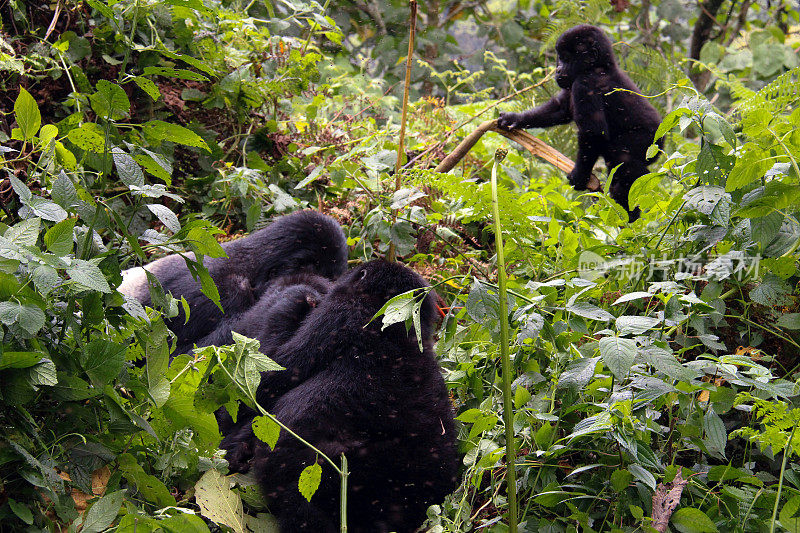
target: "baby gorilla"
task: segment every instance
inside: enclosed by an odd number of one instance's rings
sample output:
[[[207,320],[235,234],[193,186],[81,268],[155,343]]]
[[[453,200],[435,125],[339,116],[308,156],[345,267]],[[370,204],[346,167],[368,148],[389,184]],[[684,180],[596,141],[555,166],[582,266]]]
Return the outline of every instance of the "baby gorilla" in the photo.
[[[260,342],[260,351],[269,357],[273,356],[276,349],[288,341],[311,310],[316,307],[332,285],[331,281],[321,276],[305,273],[276,278],[270,285],[255,305],[242,314],[229,318],[224,318],[218,328],[195,344],[200,347],[205,346],[219,346],[233,343],[231,332],[235,331]],[[249,468],[249,461],[252,456],[252,432],[250,424],[256,412],[247,406],[240,404],[236,423],[225,408],[218,409],[215,413],[220,431],[224,437],[221,447],[230,450],[227,457],[232,472],[246,472]]]
[[[630,223],[639,217],[640,209],[629,210],[628,194],[634,181],[649,171],[647,167],[655,158],[647,159],[646,152],[662,119],[658,113],[629,78],[617,65],[609,39],[600,28],[589,25],[580,25],[563,32],[556,44],[558,62],[556,70],[556,82],[562,90],[553,98],[537,108],[520,113],[501,113],[497,125],[504,129],[545,127],[575,122],[578,130],[578,149],[575,166],[567,178],[576,190],[585,190],[595,162],[602,155],[609,170],[618,166],[610,188],[610,196],[628,211]],[[658,143],[663,148],[663,137]]]
[[[225,316],[232,316],[243,312],[260,300],[261,296],[276,277],[298,273],[311,273],[334,280],[346,270],[348,253],[344,234],[338,223],[330,217],[314,211],[301,211],[277,218],[272,224],[243,238],[222,244],[228,258],[205,258],[204,263],[218,288]],[[196,342],[218,326],[224,313],[201,292],[200,283],[193,278],[182,257],[174,253],[143,267],[155,275],[165,290],[177,298],[184,297],[190,305],[189,322],[185,323],[183,312],[168,321],[168,325],[177,338],[176,353],[185,353]],[[144,269],[140,267],[125,272],[120,292],[138,299],[143,305],[152,305]]]
[[[412,532],[423,522],[428,505],[442,501],[456,486],[458,464],[452,406],[432,348],[435,325],[435,294],[429,293],[421,305],[422,352],[412,327],[408,332],[402,322],[382,329],[381,320],[369,321],[388,299],[407,291],[428,286],[418,274],[398,264],[374,261],[352,270],[335,283],[328,295],[311,311],[290,340],[274,352],[274,359],[287,370],[264,373],[259,388],[259,402],[282,422],[336,461],[343,452],[349,462],[348,503],[349,531],[355,533]],[[284,533],[307,532],[333,533],[339,530],[339,479],[335,471],[314,452],[284,431],[273,450],[257,440],[252,466]],[[297,491],[300,471],[317,460],[322,464],[323,476],[318,490],[309,502]]]

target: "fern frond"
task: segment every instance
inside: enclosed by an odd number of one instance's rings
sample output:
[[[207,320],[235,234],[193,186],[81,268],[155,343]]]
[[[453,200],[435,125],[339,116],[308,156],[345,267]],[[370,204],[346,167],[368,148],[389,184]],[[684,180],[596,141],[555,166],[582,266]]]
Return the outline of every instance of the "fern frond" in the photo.
[[[800,67],[796,67],[780,75],[757,92],[753,92],[740,84],[731,84],[732,92],[737,99],[733,108],[741,115],[757,108],[769,110],[773,112],[781,112],[791,105],[800,100],[800,89],[798,85],[800,81]]]

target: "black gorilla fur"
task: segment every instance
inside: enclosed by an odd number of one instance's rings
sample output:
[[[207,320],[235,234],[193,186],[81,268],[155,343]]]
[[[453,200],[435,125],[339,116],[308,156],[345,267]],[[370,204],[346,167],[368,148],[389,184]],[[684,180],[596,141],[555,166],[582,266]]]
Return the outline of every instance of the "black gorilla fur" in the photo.
[[[556,70],[556,80],[562,91],[542,106],[520,113],[501,113],[497,123],[503,129],[545,127],[575,122],[578,130],[578,150],[575,167],[567,178],[577,191],[585,189],[597,157],[603,157],[609,170],[621,165],[616,171],[610,189],[610,196],[628,211],[631,222],[637,219],[640,213],[638,206],[634,211],[629,210],[628,193],[634,181],[648,172],[647,166],[655,160],[646,158],[646,152],[661,121],[659,114],[647,99],[639,95],[639,89],[617,65],[610,41],[601,29],[590,25],[580,25],[563,32],[556,44],[558,62]],[[659,146],[663,146],[663,140],[659,140]]]
[[[205,258],[204,263],[217,286],[226,317],[242,313],[257,302],[275,277],[306,272],[334,279],[346,270],[348,253],[344,233],[336,220],[315,211],[300,211],[278,218],[268,226],[245,237],[222,245],[228,258]],[[176,353],[182,353],[190,349],[192,345],[217,327],[224,315],[218,307],[201,292],[200,283],[192,277],[182,257],[176,254],[167,256],[149,264],[145,268],[156,276],[163,287],[177,298],[184,297],[190,305],[190,316],[187,324],[182,313],[167,322],[177,339]],[[137,299],[145,305],[152,305],[146,278],[140,268],[126,271],[120,291]]]
[[[264,373],[259,389],[259,404],[335,461],[344,452],[349,462],[348,503],[349,532],[413,532],[424,520],[427,506],[440,501],[456,487],[458,463],[452,407],[432,349],[435,320],[435,294],[428,294],[421,311],[423,349],[421,353],[413,328],[407,332],[404,324],[396,323],[383,330],[380,318],[365,326],[388,299],[406,291],[428,286],[420,276],[399,264],[374,261],[354,269],[338,280],[317,307],[313,308],[289,341],[276,349],[273,358],[287,370]],[[255,452],[252,464],[264,494],[271,498],[270,507],[279,520],[282,532],[338,532],[339,478],[326,462],[288,433],[282,432],[274,450],[254,439],[247,426],[221,446],[232,451],[247,442],[254,443]],[[319,489],[308,503],[298,490],[299,472],[319,459],[324,473]]]

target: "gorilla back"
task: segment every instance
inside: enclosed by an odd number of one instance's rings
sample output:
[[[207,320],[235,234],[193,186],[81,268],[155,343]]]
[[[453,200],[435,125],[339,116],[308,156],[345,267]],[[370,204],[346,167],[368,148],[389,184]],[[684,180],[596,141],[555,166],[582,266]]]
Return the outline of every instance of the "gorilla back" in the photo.
[[[334,219],[314,211],[301,211],[280,217],[268,226],[245,237],[222,245],[228,258],[205,258],[204,263],[218,288],[224,313],[229,316],[243,312],[254,304],[275,277],[304,272],[316,274],[332,279],[337,277],[345,271],[347,263],[347,248],[344,232]],[[179,353],[188,350],[192,344],[215,329],[223,315],[219,308],[201,292],[200,283],[192,277],[183,259],[175,254],[160,259],[143,267],[157,277],[163,288],[179,298],[184,297],[190,305],[189,323],[185,323],[183,313],[167,322],[176,336]],[[144,270],[140,267],[125,272],[120,291],[137,299],[145,305],[152,305]]]
[[[401,322],[382,329],[380,319],[366,325],[389,298],[410,290],[428,286],[418,274],[398,264],[375,261],[352,270],[335,284],[329,294],[312,310],[291,340],[275,352],[274,359],[287,370],[265,373],[258,390],[262,397],[278,395],[270,411],[281,421],[335,460],[344,452],[351,468],[348,486],[349,530],[355,533],[412,532],[423,522],[428,505],[441,501],[456,485],[458,463],[452,405],[432,348],[435,316],[435,296],[431,292],[422,304],[421,316],[423,351],[419,349],[413,328],[409,332]],[[338,531],[339,478],[326,462],[322,462],[323,480],[309,503],[299,492],[297,483],[301,470],[318,459],[317,454],[284,431],[272,452],[264,443],[257,443],[253,465],[264,494],[272,498],[271,505],[284,533]]]

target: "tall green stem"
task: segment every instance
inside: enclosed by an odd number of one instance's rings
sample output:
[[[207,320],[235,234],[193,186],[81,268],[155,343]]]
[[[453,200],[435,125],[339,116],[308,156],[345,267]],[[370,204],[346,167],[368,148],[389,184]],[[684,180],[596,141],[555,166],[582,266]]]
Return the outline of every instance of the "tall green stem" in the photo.
[[[397,157],[395,165],[395,182],[394,193],[400,188],[402,181],[402,158],[404,154],[404,140],[406,128],[408,101],[411,79],[411,71],[414,48],[417,12],[417,0],[410,0],[410,9],[409,36],[408,51],[406,61],[406,67],[404,88],[402,104],[400,129],[397,153]],[[391,241],[389,247],[386,258],[389,262],[395,262],[396,248],[394,241]],[[392,210],[392,225],[396,224],[398,210]]]
[[[774,533],[778,510],[782,489],[787,461],[788,457],[792,451],[791,445],[794,435],[799,423],[795,423],[793,427],[783,451],[783,455],[779,479],[779,482],[772,515],[770,527],[770,533]]]
[[[509,345],[509,334],[506,277],[504,254],[499,208],[497,184],[497,170],[500,163],[505,157],[506,150],[496,150],[491,176],[493,223],[493,227],[495,235],[498,277],[499,318],[500,330],[500,348],[502,369],[503,415],[505,428],[507,472],[506,477],[509,512],[508,524],[510,533],[517,533],[518,527],[518,513],[516,487],[516,471],[515,467],[516,451],[514,436],[514,415],[512,406],[511,379],[511,365]]]

